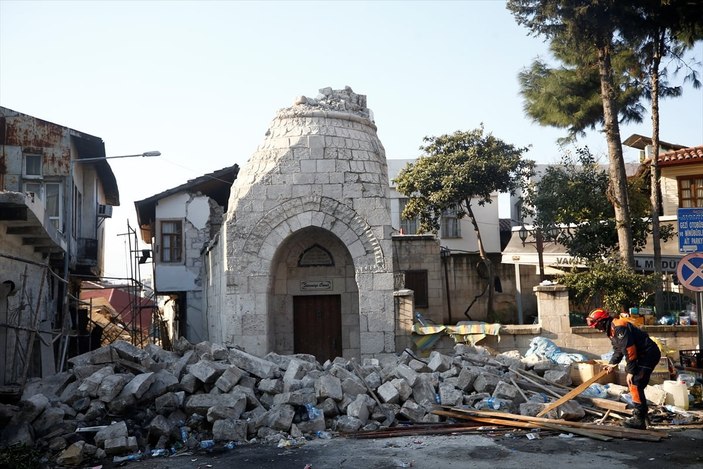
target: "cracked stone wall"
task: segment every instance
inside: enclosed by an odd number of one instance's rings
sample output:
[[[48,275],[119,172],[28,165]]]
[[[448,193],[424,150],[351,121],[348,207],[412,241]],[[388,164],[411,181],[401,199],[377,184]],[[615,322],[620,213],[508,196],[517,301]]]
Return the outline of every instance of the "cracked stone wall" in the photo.
[[[336,294],[341,296],[343,356],[378,356],[395,352],[390,212],[386,157],[364,95],[357,95],[348,87],[343,90],[322,89],[316,98],[298,97],[291,107],[280,110],[272,121],[263,141],[239,174],[231,191],[228,212],[220,241],[226,254],[224,303],[222,307],[222,341],[229,345],[238,345],[251,353],[290,352],[294,331],[291,322],[294,296]],[[320,265],[303,265],[298,261],[315,243],[329,254]]]

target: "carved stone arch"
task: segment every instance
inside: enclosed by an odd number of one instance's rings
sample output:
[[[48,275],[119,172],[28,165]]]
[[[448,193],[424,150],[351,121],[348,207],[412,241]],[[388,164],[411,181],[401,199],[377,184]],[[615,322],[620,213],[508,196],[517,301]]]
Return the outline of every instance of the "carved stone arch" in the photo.
[[[261,255],[269,260],[269,256],[261,252],[265,242],[276,247],[279,243],[269,241],[276,238],[283,240],[298,229],[306,226],[295,226],[294,219],[306,213],[320,213],[324,215],[320,224],[311,226],[318,226],[339,235],[348,231],[354,234],[354,241],[358,240],[363,247],[365,255],[372,258],[376,268],[385,268],[385,259],[379,241],[366,221],[355,211],[350,207],[336,200],[322,196],[305,196],[287,200],[265,214],[255,225],[248,234],[242,250],[246,253]]]

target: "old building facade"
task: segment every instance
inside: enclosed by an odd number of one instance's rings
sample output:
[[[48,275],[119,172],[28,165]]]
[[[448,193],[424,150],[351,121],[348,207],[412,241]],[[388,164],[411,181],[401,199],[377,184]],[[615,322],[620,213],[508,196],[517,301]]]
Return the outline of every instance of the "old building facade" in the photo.
[[[114,174],[105,158],[104,142],[100,138],[0,106],[0,281],[4,287],[0,296],[0,385],[14,385],[24,380],[28,375],[51,374],[75,340],[69,341],[69,331],[76,331],[86,322],[77,316],[75,306],[69,299],[77,298],[81,280],[98,279],[103,273],[104,223],[111,215],[112,206],[119,205],[119,194]],[[55,361],[53,345],[59,343],[60,357]],[[55,341],[57,334],[61,340]]]

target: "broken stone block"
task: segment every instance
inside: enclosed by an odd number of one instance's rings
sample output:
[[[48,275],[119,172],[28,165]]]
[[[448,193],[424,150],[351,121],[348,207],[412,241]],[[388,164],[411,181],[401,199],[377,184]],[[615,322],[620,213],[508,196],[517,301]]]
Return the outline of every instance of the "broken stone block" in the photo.
[[[415,386],[412,386],[413,392],[412,397],[415,402],[425,407],[429,411],[436,403],[436,391],[432,382],[433,378],[428,374],[419,374]]]
[[[243,420],[239,420],[234,418],[227,418],[225,419],[214,421],[212,432],[214,441],[246,441],[247,437],[247,422]]]
[[[77,441],[64,450],[56,459],[57,464],[64,466],[78,466],[83,462],[84,458],[83,452],[85,444],[85,441]]]
[[[343,392],[340,379],[330,374],[325,374],[315,381],[314,386],[317,398],[322,399],[331,398],[337,401],[341,400],[343,396]]]
[[[418,373],[422,373],[429,372],[431,371],[427,365],[427,363],[421,361],[416,359],[412,359],[412,360],[408,362],[407,366],[414,371]]]
[[[219,389],[224,392],[229,392],[239,381],[244,375],[244,372],[234,365],[230,365],[218,379],[215,383],[215,386]]]
[[[228,407],[217,405],[210,407],[207,411],[207,421],[211,423],[218,420],[229,419],[239,419],[246,407],[246,398],[242,395],[238,403],[237,407]]]
[[[67,362],[72,365],[75,371],[80,368],[89,365],[101,365],[107,363],[112,363],[117,360],[118,356],[115,350],[108,346],[109,347],[101,347],[77,356],[68,359]]]
[[[193,375],[202,382],[208,384],[214,383],[224,372],[228,367],[224,364],[215,362],[208,360],[201,360],[196,363],[188,366],[187,369],[188,373]]]
[[[157,397],[162,395],[167,392],[172,391],[178,388],[179,382],[177,378],[169,371],[164,369],[154,372],[152,384],[139,400],[144,401],[152,401]]]
[[[329,368],[329,373],[339,378],[342,383],[348,379],[352,379],[359,380],[359,377],[358,377],[344,365],[338,363]]]
[[[654,405],[660,406],[665,404],[667,392],[660,386],[658,385],[656,386],[647,386],[645,389],[645,395],[648,402]]]
[[[558,418],[566,420],[581,420],[585,415],[585,411],[581,405],[577,402],[573,400],[570,400],[557,407],[557,412]]]
[[[72,409],[77,412],[83,412],[87,411],[90,405],[91,400],[89,397],[85,397],[77,400],[72,404]],[[61,404],[64,405],[66,404]]]
[[[544,376],[545,379],[556,384],[565,386],[569,386],[573,383],[569,372],[562,369],[553,369],[545,371]]]
[[[406,400],[401,407],[399,414],[404,418],[413,422],[421,422],[423,417],[427,413],[424,407],[418,404],[412,400]]]
[[[280,371],[277,365],[240,350],[232,349],[229,352],[228,359],[230,363],[251,374],[260,378],[274,378]]]
[[[450,384],[442,383],[439,387],[440,404],[443,405],[453,406],[457,406],[461,404],[463,399],[463,393]]]
[[[198,389],[200,382],[195,376],[189,373],[185,373],[182,377],[180,381],[180,388],[189,394],[194,394],[197,389]]]
[[[37,417],[43,413],[45,409],[49,407],[49,399],[42,394],[36,394],[20,402],[21,409],[18,418],[29,423],[33,422]]]
[[[56,407],[47,407],[32,424],[36,436],[43,436],[47,434],[56,426],[64,420],[65,412],[62,408]]]
[[[70,404],[81,397],[78,392],[78,388],[81,382],[76,381],[72,381],[74,382],[69,383],[66,387],[62,392],[59,398],[60,401],[65,403]]]
[[[155,374],[152,372],[138,374],[124,386],[120,394],[120,396],[126,395],[131,396],[138,400],[144,395],[155,380]]]
[[[460,391],[467,392],[473,389],[473,383],[478,375],[479,374],[468,368],[462,368],[457,377],[457,380],[455,385]]]
[[[449,370],[452,364],[452,360],[450,357],[440,353],[436,351],[432,351],[430,354],[428,365],[427,365],[430,370],[434,371],[441,372]]]
[[[256,428],[259,429],[262,427],[269,427],[275,430],[286,431],[290,428],[295,413],[294,406],[287,404],[282,404],[278,405],[275,405],[258,418],[256,422]]]
[[[160,436],[169,435],[172,429],[172,428],[166,417],[162,415],[158,415],[154,417],[146,428],[151,435]]]
[[[355,399],[347,406],[346,413],[348,416],[357,418],[361,423],[361,425],[365,425],[367,423],[369,416],[369,407],[365,395],[357,395],[356,399]]]
[[[99,447],[103,447],[106,440],[119,438],[122,437],[126,438],[128,435],[128,431],[126,423],[124,421],[120,421],[112,424],[100,430],[95,434],[94,441]]]
[[[104,368],[104,365],[86,365],[73,368],[73,372],[75,377],[79,384],[85,379],[94,373]]]
[[[216,361],[222,361],[227,359],[229,354],[229,349],[225,346],[221,344],[212,344],[211,349],[212,359]]]
[[[345,433],[352,433],[358,431],[363,425],[361,421],[357,418],[347,415],[343,415],[338,417],[336,421],[336,428],[338,432]]]
[[[545,372],[556,368],[559,365],[555,365],[551,360],[539,358],[539,355],[532,355],[532,357],[536,357],[536,361],[532,365],[532,369],[536,374],[543,377]]]
[[[154,402],[154,407],[156,412],[160,414],[165,415],[177,409],[182,405],[183,401],[184,392],[180,392],[181,398],[178,397],[177,393],[172,392],[168,392],[156,398]]]
[[[177,361],[181,357],[177,353],[170,351],[165,350],[158,346],[150,343],[144,349],[144,350],[154,362],[167,365],[171,365]]]
[[[480,392],[485,392],[492,393],[495,389],[500,380],[498,376],[488,373],[480,373],[475,379],[473,385],[475,391]]]
[[[78,393],[83,397],[90,397],[94,398],[97,397],[97,392],[103,379],[109,375],[115,374],[113,368],[109,366],[105,366],[98,370],[82,381],[78,388]]]
[[[125,360],[147,366],[150,364],[150,358],[148,353],[144,350],[137,347],[130,343],[123,340],[117,340],[110,345],[117,353],[119,357]]]
[[[99,400],[93,400],[90,404],[88,409],[85,413],[85,421],[96,421],[103,418],[107,412],[107,408],[105,403]]]
[[[110,402],[118,396],[124,387],[134,376],[130,374],[113,374],[105,377],[102,381],[96,392],[98,398],[104,402]]]
[[[344,379],[341,384],[343,393],[352,397],[352,398],[358,394],[363,394],[367,392],[367,390],[363,383],[357,378],[353,377]]]
[[[258,384],[258,391],[265,393],[275,394],[283,392],[283,383],[282,379],[261,379]]]
[[[297,424],[298,429],[303,433],[313,434],[319,431],[324,431],[326,428],[325,419],[324,415],[321,413],[313,418],[306,421],[302,421]]]
[[[364,377],[364,380],[371,389],[374,390],[378,388],[382,383],[381,377],[380,376],[378,372],[374,371]]]
[[[273,401],[274,405],[288,404],[295,405],[315,404],[318,400],[314,388],[304,388],[291,392],[286,392],[273,396]]]
[[[394,385],[398,392],[400,401],[404,402],[409,399],[412,394],[412,389],[406,380],[399,378],[394,379],[389,382]]]
[[[185,412],[188,414],[192,414],[207,415],[208,409],[215,406],[229,407],[243,411],[246,406],[246,397],[240,394],[236,395],[232,394],[195,394],[186,399],[185,404]]]
[[[185,352],[181,358],[167,367],[167,370],[171,372],[176,378],[181,379],[185,370],[186,370],[187,366],[197,362],[197,357],[192,350]]]
[[[511,384],[507,383],[503,381],[499,381],[492,395],[494,398],[498,398],[512,401],[517,404],[523,402],[524,400],[519,392],[518,388]]]
[[[392,382],[389,381],[382,384],[377,390],[378,396],[383,402],[396,403],[400,401],[400,395],[398,390]],[[402,379],[398,381],[404,382]]]
[[[173,343],[172,349],[177,353],[183,355],[187,352],[194,350],[194,345],[185,338],[181,336]]]
[[[118,437],[105,440],[104,445],[104,449],[107,455],[117,455],[129,453],[133,453],[138,451],[138,446],[136,437],[133,436],[129,437]]]
[[[38,378],[30,378],[25,384],[23,388],[21,400],[27,400],[31,397],[37,394],[42,394],[51,400],[59,397],[69,383],[75,381],[75,377],[72,372],[66,371],[67,372],[56,373],[40,379]]]
[[[323,400],[318,406],[323,413],[325,417],[336,417],[339,413],[339,408],[336,401],[330,398]]]
[[[415,385],[418,376],[418,372],[413,369],[409,366],[400,364],[396,369],[395,373],[397,377],[403,379],[412,387]]]

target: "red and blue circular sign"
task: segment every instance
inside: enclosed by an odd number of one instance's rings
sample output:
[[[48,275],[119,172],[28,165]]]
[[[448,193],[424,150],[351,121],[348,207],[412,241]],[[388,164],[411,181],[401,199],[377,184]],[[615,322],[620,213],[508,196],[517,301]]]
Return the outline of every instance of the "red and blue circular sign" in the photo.
[[[699,252],[695,252],[687,255],[678,262],[677,269],[677,275],[680,284],[692,291],[703,291],[703,253]]]

